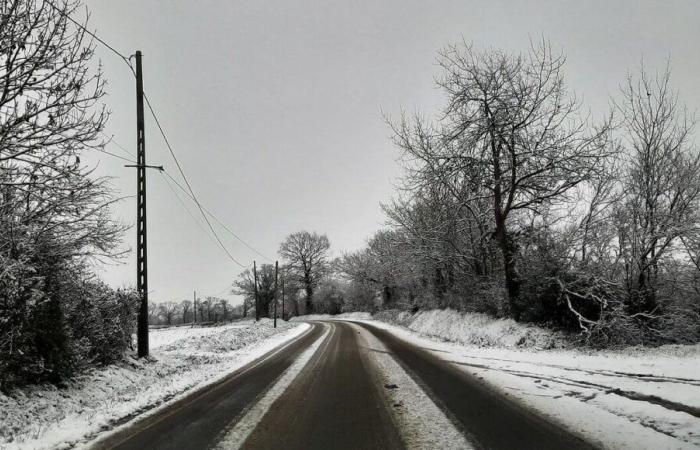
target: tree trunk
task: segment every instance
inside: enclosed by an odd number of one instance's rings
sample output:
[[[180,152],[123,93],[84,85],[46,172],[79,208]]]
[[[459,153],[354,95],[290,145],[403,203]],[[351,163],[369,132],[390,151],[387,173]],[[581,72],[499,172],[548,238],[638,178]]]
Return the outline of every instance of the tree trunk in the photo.
[[[311,314],[313,311],[313,301],[312,303],[313,295],[313,289],[309,282],[307,282],[305,287],[306,295],[305,303],[306,307],[305,310],[306,314]]]
[[[517,246],[505,229],[505,224],[501,224],[497,229],[495,236],[501,249],[503,259],[505,284],[508,297],[508,301],[512,316],[516,321],[520,321],[523,310],[522,306],[519,301],[520,291],[522,280],[518,270],[516,261],[517,255]]]

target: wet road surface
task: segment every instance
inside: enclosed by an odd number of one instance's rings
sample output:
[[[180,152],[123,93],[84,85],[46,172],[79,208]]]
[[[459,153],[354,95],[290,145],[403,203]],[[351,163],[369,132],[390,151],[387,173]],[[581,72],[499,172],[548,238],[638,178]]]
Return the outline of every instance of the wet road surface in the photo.
[[[330,322],[312,323],[312,328],[291,342],[234,373],[215,385],[192,394],[151,416],[138,421],[92,447],[100,449],[211,449],[270,388],[306,349],[319,339],[324,339],[304,367],[272,404],[245,441],[242,448],[257,449],[327,450],[332,449],[398,449],[404,446],[382,391],[384,387],[366,353],[368,349],[360,343],[358,327],[363,327],[381,341],[393,357],[476,448],[493,449],[590,449],[594,447],[575,435],[543,418],[450,363],[379,328],[367,323]]]

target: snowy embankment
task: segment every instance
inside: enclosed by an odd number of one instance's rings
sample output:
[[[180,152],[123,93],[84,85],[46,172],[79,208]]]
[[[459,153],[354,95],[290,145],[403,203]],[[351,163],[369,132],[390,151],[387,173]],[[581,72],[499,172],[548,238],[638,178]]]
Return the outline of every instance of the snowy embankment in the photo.
[[[509,396],[518,400],[605,448],[626,449],[700,448],[700,345],[671,345],[655,348],[634,347],[621,350],[595,351],[588,349],[567,348],[562,336],[552,331],[503,319],[495,319],[479,314],[464,314],[448,309],[415,313],[382,312],[372,317],[355,313],[332,318],[365,322],[386,329],[405,340],[420,346]]]
[[[193,390],[214,382],[266,353],[281,344],[303,333],[309,326],[279,321],[277,329],[273,328],[271,319],[264,319],[259,322],[243,321],[217,327],[177,327],[154,330],[150,332],[151,359],[146,361],[129,358],[122,363],[93,370],[68,383],[67,387],[59,389],[53,386],[35,386],[14,392],[11,397],[0,394],[0,449],[70,448],[92,439],[140,414],[150,411]]]

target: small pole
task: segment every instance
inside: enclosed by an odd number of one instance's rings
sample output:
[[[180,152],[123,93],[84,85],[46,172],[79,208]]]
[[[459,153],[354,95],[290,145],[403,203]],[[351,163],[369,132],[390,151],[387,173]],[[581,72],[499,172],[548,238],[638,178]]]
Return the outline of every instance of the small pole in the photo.
[[[194,311],[194,323],[196,326],[197,316],[197,306],[196,291],[193,291],[193,295]]]
[[[254,260],[254,290],[255,304],[255,308],[256,322],[259,321],[260,316],[259,315],[259,304],[258,297],[257,276],[256,263]]]
[[[273,327],[276,328],[277,324],[277,293],[278,271],[278,263],[276,260],[275,265],[275,280],[273,296],[274,306],[274,312]]]

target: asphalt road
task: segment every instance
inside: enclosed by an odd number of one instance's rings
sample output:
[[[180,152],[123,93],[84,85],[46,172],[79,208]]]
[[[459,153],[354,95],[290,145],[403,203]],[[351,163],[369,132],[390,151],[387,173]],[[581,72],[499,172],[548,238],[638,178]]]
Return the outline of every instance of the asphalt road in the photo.
[[[331,332],[304,369],[277,400],[243,445],[244,449],[339,449],[401,449],[403,445],[379,390],[384,388],[375,377],[365,355],[361,352],[357,340],[357,333],[349,324],[330,322]]]
[[[316,326],[282,349],[264,356],[239,370],[216,384],[191,394],[158,413],[139,420],[105,440],[99,441],[92,449],[147,450],[171,450],[206,449],[214,445],[218,434],[244,413],[249,406],[291,365],[298,356],[322,334],[322,326]]]
[[[306,450],[355,449],[396,449],[404,447],[381,391],[383,386],[366,353],[368,349],[358,343],[358,326],[362,326],[380,340],[396,360],[476,448],[493,449],[587,449],[595,448],[573,434],[551,423],[502,394],[494,391],[453,364],[440,359],[427,351],[405,342],[385,331],[369,325],[328,322],[323,325],[316,323],[308,332],[284,347],[243,368],[216,385],[193,394],[157,414],[139,421],[99,444],[96,448],[135,449],[210,449],[280,377],[305,349],[322,336],[324,327],[331,327],[317,351],[256,425],[242,446],[246,449],[302,449]]]
[[[466,435],[474,447],[487,449],[550,450],[566,449],[571,450],[596,448],[575,435],[548,421],[499,392],[492,390],[483,382],[449,362],[438,358],[426,350],[407,343],[388,332],[366,324],[357,324],[368,330],[383,343],[403,368],[428,394],[431,398]]]

